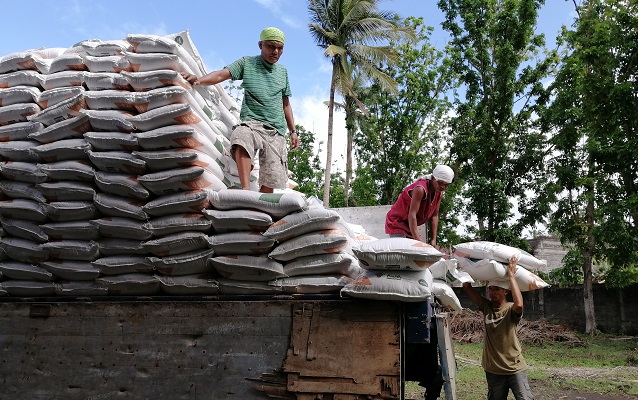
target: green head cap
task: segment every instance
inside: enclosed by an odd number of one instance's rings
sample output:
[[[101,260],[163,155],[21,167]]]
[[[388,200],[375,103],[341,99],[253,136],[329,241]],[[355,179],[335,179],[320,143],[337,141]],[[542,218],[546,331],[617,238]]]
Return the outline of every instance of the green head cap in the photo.
[[[270,40],[279,42],[284,43],[285,37],[284,33],[279,29],[274,27],[267,27],[261,32],[260,37],[260,41],[270,41]]]

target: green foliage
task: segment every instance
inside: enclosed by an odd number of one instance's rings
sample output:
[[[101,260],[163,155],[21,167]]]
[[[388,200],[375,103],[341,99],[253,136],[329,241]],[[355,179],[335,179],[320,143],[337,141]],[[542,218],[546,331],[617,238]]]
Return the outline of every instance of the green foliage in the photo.
[[[478,221],[472,232],[478,238],[517,246],[524,229],[533,227],[548,215],[553,194],[541,190],[545,176],[545,137],[536,124],[534,113],[538,111],[535,100],[542,91],[542,81],[551,70],[553,57],[540,58],[539,54],[544,45],[544,37],[534,33],[538,9],[544,2],[537,0],[483,1],[453,0],[441,0],[438,4],[447,17],[442,26],[453,36],[448,48],[451,60],[450,67],[460,80],[463,97],[456,100],[456,116],[450,124],[454,135],[451,153],[460,165],[459,172],[465,181],[466,219]]]
[[[379,0],[309,0],[308,6],[311,22],[308,26],[311,35],[319,47],[324,50],[324,55],[330,58],[332,65],[332,73],[330,89],[326,162],[324,177],[326,184],[332,179],[331,169],[332,159],[333,119],[336,93],[356,98],[353,81],[353,74],[355,70],[359,71],[365,76],[379,83],[385,88],[393,89],[396,83],[377,66],[393,63],[396,58],[396,53],[390,45],[375,45],[390,40],[412,35],[411,31],[398,26],[396,14],[378,9]],[[323,201],[325,206],[329,205],[331,184],[324,185]]]

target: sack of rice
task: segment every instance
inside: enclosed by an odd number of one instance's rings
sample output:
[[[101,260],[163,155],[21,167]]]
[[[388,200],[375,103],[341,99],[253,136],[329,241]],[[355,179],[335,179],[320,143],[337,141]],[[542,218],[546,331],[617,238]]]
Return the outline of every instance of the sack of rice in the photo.
[[[263,193],[245,190],[226,189],[211,193],[210,199],[212,207],[219,210],[244,209],[256,209],[267,213],[276,218],[281,218],[288,214],[308,209],[308,202],[306,196],[298,192],[274,193]]]
[[[91,145],[92,149],[100,151],[122,151],[131,152],[139,149],[140,147],[137,141],[137,137],[129,133],[115,132],[87,132],[83,134],[85,139]]]
[[[221,277],[217,279],[220,294],[225,295],[274,295],[282,293],[282,288],[270,285],[268,282],[243,281],[228,279]]]
[[[62,260],[91,261],[98,258],[100,254],[98,244],[97,242],[89,240],[61,240],[59,241],[51,241],[41,245],[43,249],[47,250],[51,259]]]
[[[48,201],[54,202],[61,201],[91,201],[96,193],[95,187],[91,183],[76,181],[54,181],[50,182],[45,182],[36,184],[36,187]]]
[[[100,271],[93,266],[90,262],[84,261],[58,260],[50,260],[42,263],[38,264],[58,279],[76,281],[91,281],[100,276]]]
[[[187,231],[170,234],[143,242],[142,245],[146,251],[156,256],[161,257],[169,256],[202,249],[207,249],[209,245],[208,236],[202,232]]]
[[[201,213],[187,213],[185,214],[173,214],[164,216],[156,217],[147,222],[144,227],[152,233],[154,237],[159,237],[180,232],[191,231],[208,232],[211,226],[211,222]]]
[[[219,293],[218,281],[208,274],[195,274],[191,275],[179,276],[170,277],[172,276],[154,275],[160,282],[162,291],[171,295],[214,295]]]
[[[83,138],[85,133],[88,132],[91,128],[88,115],[82,114],[77,116],[54,123],[41,130],[29,134],[29,138],[44,144],[66,139],[79,139]]]
[[[154,216],[161,216],[173,214],[202,212],[202,210],[208,207],[210,203],[208,197],[208,193],[201,190],[192,190],[164,195],[150,201],[143,206],[143,210],[149,215]]]
[[[29,121],[27,122],[22,122],[4,126],[0,126],[0,142],[5,142],[15,140],[26,140],[30,138],[30,135],[38,132],[44,129],[44,125],[38,122],[33,122]]]
[[[75,221],[88,220],[99,217],[98,209],[94,203],[90,201],[62,201],[60,202],[51,202],[44,205],[48,218],[55,222]]]
[[[97,171],[95,174],[95,184],[102,192],[122,197],[130,198],[138,200],[144,200],[150,197],[150,193],[148,191],[138,180],[137,175],[119,173],[102,171]]]
[[[369,269],[398,270],[419,270],[426,269],[441,258],[443,254],[432,246],[420,241],[407,238],[392,237],[377,240],[362,244],[358,247],[352,249],[360,262],[362,267]]]
[[[315,276],[298,276],[294,277],[280,278],[270,281],[269,285],[280,288],[284,293],[299,294],[315,294],[338,293],[342,290],[342,288],[353,281],[350,277],[339,275],[319,275]]]
[[[55,295],[55,287],[53,282],[45,282],[22,280],[8,280],[3,282],[2,283],[2,287],[9,295],[19,297],[42,296]]]
[[[145,256],[127,255],[119,255],[115,256],[110,256],[102,257],[91,262],[91,265],[104,275],[118,275],[132,273],[148,273],[152,272],[154,268],[152,263]]]
[[[6,278],[20,280],[51,281],[54,279],[53,274],[39,266],[28,263],[11,261],[0,262],[0,273]]]
[[[226,256],[220,256],[212,257],[209,262],[220,276],[229,279],[247,281],[268,281],[285,276],[282,264],[265,256],[237,255],[230,255]]]
[[[214,250],[216,255],[257,255],[266,254],[271,251],[276,242],[272,239],[264,236],[259,232],[241,231],[236,232],[231,232],[215,234],[210,236],[210,247]]]
[[[42,203],[46,202],[46,199],[33,183],[29,183],[16,181],[4,180],[0,180],[0,190],[7,198],[16,199],[20,198],[24,199],[31,200]]]
[[[273,221],[271,216],[264,212],[253,210],[219,210],[203,209],[202,212],[211,222],[213,230],[217,233],[221,233],[239,231],[251,231],[264,232],[272,225]]]
[[[37,243],[43,243],[49,240],[49,236],[45,232],[40,225],[31,221],[7,218],[2,218],[0,221],[5,232],[14,237],[30,240]]]
[[[143,246],[143,242],[139,240],[116,238],[103,238],[98,241],[99,253],[103,256],[124,256],[145,255],[149,254]]]
[[[96,208],[106,216],[115,217],[122,217],[135,219],[144,221],[148,219],[148,216],[142,208],[144,204],[143,202],[112,195],[101,193],[97,193],[94,198],[94,204]]]
[[[352,282],[348,284],[341,290],[341,294],[353,297],[377,300],[393,300],[407,302],[420,302],[432,300],[432,286],[433,278],[428,268],[417,271],[399,270],[392,271],[380,270],[368,270]]]
[[[440,301],[442,305],[452,311],[459,311],[463,309],[459,299],[454,291],[444,280],[434,279],[432,286],[432,291],[436,299]]]
[[[311,207],[306,210],[288,214],[271,225],[264,233],[264,235],[282,242],[291,238],[315,231],[319,231],[336,228],[336,223],[340,217],[336,211],[327,209],[320,207]]]
[[[537,258],[521,249],[489,241],[475,241],[473,242],[468,242],[455,245],[455,249],[454,253],[466,258],[483,259],[488,259],[495,260],[500,262],[507,263],[512,256],[516,256],[519,259],[518,264],[526,268],[534,270],[543,269],[547,267],[547,262]]]
[[[214,252],[211,248],[204,250],[198,250],[165,257],[149,257],[148,259],[152,264],[156,271],[163,275],[175,276],[184,275],[189,275],[203,273],[210,273],[214,271],[208,260],[213,256]]]
[[[99,232],[99,234],[106,238],[118,238],[136,240],[146,240],[152,237],[152,233],[144,226],[144,222],[135,219],[120,217],[105,217],[89,221]]]
[[[104,296],[108,294],[108,288],[100,286],[100,285],[93,281],[80,281],[76,282],[72,281],[62,281],[64,282],[55,283],[55,294],[62,296]]]
[[[135,273],[126,274],[96,278],[96,283],[103,287],[107,287],[109,295],[134,295],[139,296],[150,295],[154,295],[160,292],[160,283],[158,279],[150,275]]]
[[[364,270],[360,267],[357,259],[349,254],[345,253],[333,253],[329,254],[324,254],[299,257],[285,264],[284,265],[284,274],[290,277],[296,276],[319,275],[328,274],[333,275],[335,274],[347,276],[351,278],[357,278]]]
[[[95,240],[99,238],[99,233],[97,227],[92,224],[91,221],[83,220],[78,221],[50,222],[40,225],[44,233],[52,240]]]
[[[339,230],[325,230],[323,231],[313,232],[302,235],[286,241],[277,245],[269,254],[270,257],[279,261],[289,261],[300,257],[321,254],[342,252],[346,250],[348,246],[348,235]]]
[[[465,282],[474,283],[474,279],[466,272],[458,270],[458,265],[457,260],[441,258],[441,259],[430,266],[429,269],[432,274],[434,279],[438,279],[450,284],[461,284]]]

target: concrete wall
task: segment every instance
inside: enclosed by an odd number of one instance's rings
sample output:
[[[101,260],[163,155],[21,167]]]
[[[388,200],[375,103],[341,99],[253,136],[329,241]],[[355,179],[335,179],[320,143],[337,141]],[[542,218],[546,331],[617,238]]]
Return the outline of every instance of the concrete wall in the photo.
[[[585,320],[584,303],[582,287],[566,288],[552,287],[529,292],[523,292],[525,306],[524,317],[529,320],[547,319],[554,322],[564,323],[581,331],[585,330]],[[638,283],[622,289],[609,288],[604,285],[595,285],[593,289],[594,293],[595,314],[598,329],[603,332],[619,334],[638,335],[638,296],[634,296],[638,288]],[[454,289],[463,307],[476,310],[474,306],[461,288]]]

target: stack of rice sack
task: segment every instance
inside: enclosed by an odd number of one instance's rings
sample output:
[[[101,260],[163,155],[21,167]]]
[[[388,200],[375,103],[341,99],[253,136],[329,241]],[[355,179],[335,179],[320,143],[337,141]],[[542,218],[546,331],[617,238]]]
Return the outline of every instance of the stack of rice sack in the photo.
[[[70,49],[48,49],[10,54],[0,59],[0,176],[0,214],[4,236],[0,245],[5,258],[0,267],[3,289],[15,296],[59,294],[85,295],[114,294],[151,294],[159,292],[160,282],[152,273],[156,271],[171,276],[187,275],[204,268],[211,253],[206,238],[211,223],[200,211],[209,204],[208,192],[237,185],[236,166],[226,154],[230,129],[237,120],[238,108],[220,87],[192,89],[178,72],[184,71],[202,76],[205,72],[186,32],[166,37],[147,35],[129,35],[126,40],[82,42]],[[199,267],[187,263],[198,257]]]
[[[429,268],[444,255],[431,245],[413,239],[392,237],[363,243],[352,250],[358,259],[365,272],[354,281],[348,284],[341,290],[341,294],[361,298],[410,302],[433,301],[433,275]]]
[[[225,190],[214,193],[211,197],[212,209],[203,211],[211,221],[215,233],[209,237],[216,256],[209,261],[219,276],[218,280],[221,294],[319,293],[338,292],[349,278],[361,272],[353,257],[342,252],[348,245],[346,234],[335,229],[339,216],[336,212],[319,207],[310,207],[307,198],[298,192],[290,192],[267,194],[249,191]]]
[[[459,299],[453,289],[453,287],[460,286],[465,282],[474,283],[474,279],[466,272],[458,269],[457,260],[453,259],[441,258],[429,267],[431,273],[433,278],[432,285],[432,291],[435,298],[442,306],[451,311],[459,311],[463,309]]]
[[[539,259],[521,249],[489,241],[476,241],[458,244],[454,246],[453,258],[457,260],[460,270],[467,272],[475,281],[507,281],[506,274],[508,261],[513,256],[518,259],[515,277],[521,291],[530,291],[544,288],[550,286],[544,280],[532,272],[547,268],[546,260]]]

